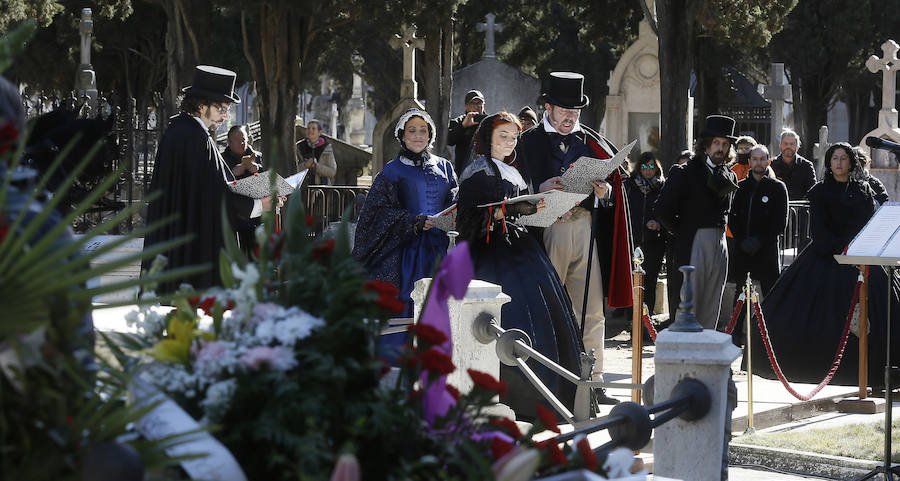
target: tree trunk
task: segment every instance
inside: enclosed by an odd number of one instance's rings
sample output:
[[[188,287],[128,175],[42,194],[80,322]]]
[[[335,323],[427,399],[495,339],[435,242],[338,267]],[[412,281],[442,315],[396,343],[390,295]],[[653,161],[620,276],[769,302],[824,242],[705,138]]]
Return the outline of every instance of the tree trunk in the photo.
[[[448,157],[447,140],[447,131],[449,124],[450,90],[452,71],[452,20],[444,24],[434,23],[430,25],[424,30],[425,38],[425,46],[423,58],[423,69],[422,76],[424,80],[423,90],[426,109],[433,118],[437,130],[435,138],[434,153],[443,157]]]
[[[661,83],[661,113],[660,117],[661,137],[660,155],[663,166],[666,171],[675,160],[681,151],[691,146],[690,140],[686,136],[686,125],[690,76],[693,60],[692,49],[694,26],[694,16],[689,0],[661,0],[656,3],[657,13],[657,23],[659,30],[659,47],[660,77],[668,80]]]

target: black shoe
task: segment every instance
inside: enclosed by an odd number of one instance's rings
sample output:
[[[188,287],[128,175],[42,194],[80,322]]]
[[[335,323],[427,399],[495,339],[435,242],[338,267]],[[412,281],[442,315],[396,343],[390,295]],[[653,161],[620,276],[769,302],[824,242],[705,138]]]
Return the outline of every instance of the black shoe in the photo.
[[[614,405],[619,403],[620,401],[614,398],[607,395],[605,389],[600,388],[593,391],[595,403],[599,405]]]

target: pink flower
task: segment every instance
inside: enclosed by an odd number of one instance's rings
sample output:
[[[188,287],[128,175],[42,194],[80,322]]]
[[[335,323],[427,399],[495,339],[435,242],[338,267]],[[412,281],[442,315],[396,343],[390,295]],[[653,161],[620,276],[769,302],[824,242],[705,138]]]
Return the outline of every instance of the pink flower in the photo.
[[[250,322],[251,325],[255,325],[267,319],[279,316],[283,316],[284,310],[280,305],[269,302],[261,302],[254,305]]]
[[[200,348],[195,353],[195,359],[198,363],[218,359],[227,351],[228,346],[222,342],[218,341],[200,341]]]
[[[270,369],[281,371],[286,371],[291,369],[297,365],[297,361],[294,357],[292,350],[281,346],[277,347],[260,346],[249,349],[243,356],[240,361],[246,367],[255,369],[259,369],[264,365],[268,365]]]

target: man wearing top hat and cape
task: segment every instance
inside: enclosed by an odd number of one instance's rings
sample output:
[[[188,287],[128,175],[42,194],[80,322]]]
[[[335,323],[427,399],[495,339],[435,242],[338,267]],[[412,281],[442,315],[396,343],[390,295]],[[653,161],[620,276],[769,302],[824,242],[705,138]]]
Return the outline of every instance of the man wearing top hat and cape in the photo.
[[[632,304],[631,259],[627,206],[622,185],[623,171],[619,168],[605,180],[593,181],[594,193],[551,226],[536,234],[540,236],[550,259],[567,290],[577,319],[584,322],[583,341],[588,352],[593,351],[596,358],[593,371],[596,380],[602,372],[605,332],[604,293],[608,293],[610,307],[627,307]],[[580,111],[590,103],[583,91],[584,75],[571,72],[551,72],[546,90],[541,95],[546,111],[542,120],[533,128],[523,133],[517,148],[518,166],[533,193],[563,188],[559,176],[582,156],[603,159],[613,158],[617,150],[613,144],[579,122]],[[615,403],[614,399],[608,398],[602,390],[597,390],[598,402]],[[594,242],[590,242],[592,218],[596,220]],[[588,251],[596,243],[593,255]],[[585,290],[589,291],[585,305]]]
[[[198,274],[160,284],[156,291],[161,293],[172,292],[183,282],[188,283],[198,290],[221,284],[218,266],[219,255],[224,243],[221,208],[225,204],[231,226],[227,233],[237,238],[234,229],[249,224],[251,218],[259,217],[264,209],[271,209],[271,198],[255,199],[233,193],[226,184],[235,180],[234,175],[222,157],[211,135],[228,117],[229,105],[241,102],[234,90],[236,73],[216,66],[196,66],[193,84],[182,90],[184,96],[180,105],[180,113],[171,118],[159,144],[149,192],[159,192],[163,194],[149,203],[146,221],[147,225],[172,215],[178,215],[175,220],[148,234],[144,243],[145,248],[185,235],[194,236],[190,241],[164,253],[168,260],[167,269],[204,264],[209,265],[210,269]],[[142,266],[143,273],[148,271],[154,259],[146,259]]]
[[[734,135],[735,119],[720,115],[707,116],[705,127],[698,138],[694,156],[685,164],[673,166],[655,204],[655,215],[664,228],[674,236],[667,249],[668,294],[670,318],[674,318],[679,302],[683,276],[677,269],[685,264],[696,267],[692,277],[694,311],[698,322],[706,329],[715,329],[718,318],[726,278],[728,261],[725,234],[725,228],[734,193],[738,188],[736,174],[727,167],[731,145],[738,139]]]

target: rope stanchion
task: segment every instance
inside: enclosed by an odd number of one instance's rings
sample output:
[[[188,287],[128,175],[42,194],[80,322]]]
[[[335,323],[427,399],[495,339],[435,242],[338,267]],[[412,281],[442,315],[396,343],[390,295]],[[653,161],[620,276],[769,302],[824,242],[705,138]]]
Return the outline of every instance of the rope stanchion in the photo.
[[[849,336],[850,330],[850,326],[857,303],[859,300],[860,288],[863,282],[861,275],[855,287],[855,288],[849,311],[847,316],[840,343],[831,366],[824,379],[817,385],[813,389],[809,394],[802,395],[792,388],[784,375],[778,362],[769,339],[763,316],[758,302],[753,304],[755,314],[756,314],[761,336],[765,346],[769,361],[777,377],[789,393],[801,401],[808,401],[831,382],[842,360],[843,355]]]
[[[644,325],[647,329],[652,340],[655,342],[658,334],[655,327],[652,323],[649,314],[643,314],[642,318]]]
[[[729,322],[724,331],[727,334],[732,334],[743,307],[745,300],[745,294],[742,292],[739,297],[735,306],[733,313]]]

